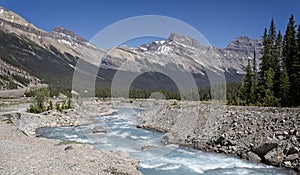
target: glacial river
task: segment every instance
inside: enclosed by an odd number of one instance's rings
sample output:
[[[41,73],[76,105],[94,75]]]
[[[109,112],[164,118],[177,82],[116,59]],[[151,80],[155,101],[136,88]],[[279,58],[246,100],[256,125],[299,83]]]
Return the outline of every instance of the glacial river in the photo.
[[[179,147],[175,145],[171,145],[165,146],[159,143],[164,134],[153,131],[136,128],[136,125],[140,123],[135,116],[141,111],[137,109],[117,108],[118,112],[108,116],[100,117],[96,118],[94,123],[90,125],[77,127],[39,128],[38,133],[43,137],[64,140],[70,140],[85,143],[93,144],[99,149],[116,151],[117,150],[122,150],[127,152],[132,158],[140,159],[139,169],[143,174],[148,175],[194,175],[198,174],[209,175],[220,175],[224,174],[229,175],[281,175],[292,174],[289,171],[262,164],[253,163],[243,160],[219,154],[211,153],[207,153],[187,147]],[[107,130],[107,134],[93,133],[93,128],[96,126],[104,126]]]

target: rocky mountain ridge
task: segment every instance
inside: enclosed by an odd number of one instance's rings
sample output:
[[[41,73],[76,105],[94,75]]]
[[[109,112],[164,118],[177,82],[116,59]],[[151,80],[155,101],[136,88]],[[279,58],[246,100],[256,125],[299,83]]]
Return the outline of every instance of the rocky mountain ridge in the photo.
[[[83,57],[90,63],[94,64],[99,61],[93,59],[104,53],[102,50],[97,48],[78,35],[61,27],[56,27],[49,33],[36,27],[17,14],[0,6],[0,49],[0,56],[1,60],[0,64],[3,69],[0,73],[1,79],[1,89],[9,89],[22,88],[31,84],[36,84],[41,82],[57,86],[70,87],[70,83],[73,75],[74,68],[79,57]],[[9,75],[8,72],[19,77]],[[20,73],[15,73],[17,69]],[[57,76],[59,72],[61,76]],[[25,81],[27,85],[23,85]],[[27,76],[29,75],[33,78]]]
[[[42,47],[46,48],[46,49],[52,46],[56,47],[60,52],[72,54],[75,57],[84,57],[93,58],[103,54],[103,50],[96,47],[91,44],[86,40],[80,36],[71,31],[67,30],[60,26],[55,27],[51,32],[47,32],[36,27],[32,24],[17,14],[13,12],[2,7],[0,7],[0,18],[1,30],[11,33],[15,33],[25,37],[31,40]],[[81,51],[85,49],[87,51]]]
[[[136,47],[122,46],[118,46],[108,51],[98,48],[90,43],[79,35],[60,26],[56,27],[50,32],[43,31],[21,17],[17,14],[0,6],[0,21],[2,41],[0,58],[5,62],[19,68],[28,73],[38,78],[44,80],[49,84],[53,83],[57,84],[55,79],[57,71],[67,78],[60,80],[56,80],[62,84],[66,81],[71,83],[74,68],[78,59],[82,58],[87,62],[100,68],[98,75],[108,82],[112,80],[112,74],[116,71],[133,72],[148,71],[152,71],[153,67],[163,70],[169,70],[181,72],[190,72],[195,78],[199,86],[208,86],[207,74],[206,70],[208,69],[214,72],[224,73],[227,81],[239,81],[244,75],[248,59],[252,59],[254,50],[256,50],[259,58],[261,53],[262,44],[261,40],[254,40],[247,37],[240,37],[230,43],[226,48],[222,49],[211,46],[208,47],[203,45],[196,40],[188,36],[184,36],[174,32],[165,40],[153,42]],[[147,79],[164,79],[156,76],[149,76]],[[11,52],[12,48],[17,48],[18,52]],[[12,40],[19,40],[18,44]],[[43,70],[44,65],[47,71]],[[41,68],[37,70],[36,66]],[[48,62],[46,67],[45,62]]]
[[[81,35],[75,34],[75,33],[60,26],[58,26],[54,28],[50,33],[51,34],[57,38],[65,37],[65,39],[72,38],[78,41],[80,41],[84,43],[85,43],[89,42],[80,36]]]
[[[152,69],[146,66],[149,65],[160,65],[162,69],[167,65],[175,65],[179,70],[186,71],[203,75],[205,74],[204,68],[217,69],[226,72],[233,70],[238,74],[244,74],[248,59],[253,59],[254,49],[260,58],[261,54],[262,43],[261,40],[251,39],[247,37],[240,37],[232,42],[224,49],[220,49],[212,46],[206,47],[194,39],[187,36],[184,36],[174,32],[172,32],[167,40],[157,41],[139,46],[135,48],[127,46],[119,46],[113,49],[102,61],[102,65],[116,69],[121,69],[125,71],[139,71],[142,69]]]

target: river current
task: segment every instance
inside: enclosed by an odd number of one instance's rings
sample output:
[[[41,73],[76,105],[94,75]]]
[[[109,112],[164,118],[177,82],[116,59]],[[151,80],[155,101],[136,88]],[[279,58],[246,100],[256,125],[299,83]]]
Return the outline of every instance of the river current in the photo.
[[[91,144],[95,146],[99,149],[115,151],[120,150],[126,151],[130,157],[140,160],[139,167],[139,171],[146,175],[194,175],[198,174],[209,175],[219,175],[223,174],[230,175],[283,175],[292,174],[289,171],[258,163],[254,163],[229,156],[213,153],[207,153],[187,147],[180,147],[176,145],[170,145],[164,146],[160,141],[163,136],[163,133],[137,128],[136,125],[140,123],[136,116],[142,110],[129,108],[117,108],[117,112],[108,116],[96,117],[93,124],[77,127],[40,128],[37,132],[38,132],[40,136],[53,139],[68,140]],[[96,126],[101,126],[107,128],[107,133],[93,133],[93,128]]]

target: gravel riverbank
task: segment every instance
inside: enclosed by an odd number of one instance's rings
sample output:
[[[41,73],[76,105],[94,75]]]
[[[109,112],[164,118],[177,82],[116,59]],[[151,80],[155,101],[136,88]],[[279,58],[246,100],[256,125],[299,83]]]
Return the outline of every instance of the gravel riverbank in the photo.
[[[147,104],[149,108],[138,116],[145,122],[138,127],[153,129],[166,133],[162,141],[166,144],[173,143],[183,145],[192,146],[201,150],[222,153],[235,156],[255,162],[260,162],[276,166],[290,168],[300,172],[300,109],[282,108],[254,107],[229,106],[214,104],[211,102],[205,103],[201,102],[155,101],[151,105]]]
[[[138,162],[129,158],[125,152],[111,152],[95,150],[94,146],[83,144],[66,143],[59,141],[36,137],[36,129],[41,127],[74,126],[87,124],[93,121],[93,116],[107,115],[115,112],[114,107],[129,107],[145,109],[138,117],[145,122],[137,127],[166,132],[162,142],[166,144],[175,144],[191,146],[204,151],[216,152],[239,157],[254,162],[259,162],[280,167],[286,167],[300,172],[300,108],[280,108],[228,106],[210,102],[196,102],[153,100],[118,100],[113,101],[87,100],[80,105],[84,108],[67,110],[62,113],[51,111],[40,114],[30,114],[20,110],[11,111],[7,110],[1,112],[0,132],[0,143],[1,151],[0,156],[5,158],[0,161],[0,174],[12,174],[16,172],[20,174],[64,174],[110,174],[122,172],[132,174],[142,174],[137,169]],[[54,167],[58,167],[57,172]]]
[[[76,126],[91,123],[93,114],[104,115],[114,112],[108,105],[101,102],[96,104],[100,106],[89,113],[88,109],[79,112],[73,109],[64,111],[61,113],[54,111],[50,111],[40,114],[31,114],[24,111],[26,109],[25,105],[21,110],[10,110],[1,111],[0,120],[0,174],[6,175],[11,174],[59,174],[91,174],[108,175],[110,174],[135,175],[143,174],[137,170],[138,161],[131,159],[124,151],[118,151],[114,152],[97,150],[94,146],[86,144],[81,144],[74,142],[69,142],[36,137],[35,129],[42,127],[71,126]],[[20,106],[19,102],[16,107]],[[14,109],[12,105],[10,109]]]

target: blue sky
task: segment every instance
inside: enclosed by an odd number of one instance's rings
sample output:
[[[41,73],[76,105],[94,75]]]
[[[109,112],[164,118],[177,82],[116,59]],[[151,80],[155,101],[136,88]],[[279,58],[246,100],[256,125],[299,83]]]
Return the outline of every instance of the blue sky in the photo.
[[[199,0],[184,0],[180,1],[172,0],[118,0],[120,1],[112,0],[107,1],[87,0],[0,0],[0,5],[16,12],[22,16],[27,20],[43,30],[50,31],[56,26],[62,26],[75,32],[89,40],[99,31],[109,25],[125,18],[140,15],[163,15],[179,19],[191,25],[201,32],[209,41],[211,44],[221,48],[226,47],[228,43],[238,36],[248,36],[252,38],[261,38],[264,28],[269,26],[271,19],[274,18],[277,28],[284,32],[289,18],[293,12],[298,25],[300,22],[300,0],[247,0],[207,0],[203,1]]]

